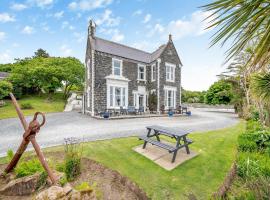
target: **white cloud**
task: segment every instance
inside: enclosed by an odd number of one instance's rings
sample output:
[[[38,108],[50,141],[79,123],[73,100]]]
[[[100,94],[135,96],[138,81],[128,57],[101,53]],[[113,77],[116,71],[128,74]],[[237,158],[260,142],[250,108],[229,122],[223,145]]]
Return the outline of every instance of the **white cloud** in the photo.
[[[101,17],[96,20],[96,24],[100,26],[101,25],[105,25],[111,27],[118,26],[120,23],[120,17],[114,17],[111,10],[107,9],[106,9],[102,15],[101,16]]]
[[[4,23],[7,22],[14,22],[15,21],[15,17],[10,15],[11,14],[5,13],[0,13],[0,22]]]
[[[69,4],[68,7],[72,10],[78,9],[86,11],[93,10],[98,8],[102,8],[106,7],[114,1],[112,0],[79,0],[81,1],[77,2],[74,1]]]
[[[134,16],[141,15],[142,14],[142,10],[136,10],[132,15]]]
[[[62,24],[61,28],[63,29],[68,28],[69,30],[73,30],[76,28],[74,26],[70,25],[70,23],[68,21],[64,21]]]
[[[13,60],[10,54],[10,52],[11,51],[7,50],[4,52],[0,53],[0,63],[2,64],[9,63],[13,62]]]
[[[124,35],[120,33],[118,29],[117,28],[114,32],[112,37],[111,40],[115,42],[120,42],[124,40]]]
[[[139,41],[141,42],[136,42],[130,45],[133,47],[141,50],[148,51],[153,48],[150,47],[152,46],[150,42],[146,41]]]
[[[79,32],[74,32],[74,34],[73,34],[76,39],[77,42],[80,43],[84,42],[85,40],[85,38],[84,34],[78,33]]]
[[[6,33],[5,32],[1,32],[0,30],[0,41],[3,41],[6,37]]]
[[[18,11],[20,11],[25,9],[28,7],[24,4],[18,3],[13,3],[10,8],[13,10]]]
[[[58,11],[60,12],[56,12],[54,15],[55,18],[58,19],[62,18],[64,14],[64,11]]]
[[[184,37],[189,36],[196,36],[201,35],[209,31],[209,29],[205,30],[208,24],[211,19],[210,19],[203,21],[207,16],[211,15],[211,13],[209,12],[196,11],[191,14],[190,18],[186,19],[178,19],[170,21],[167,25],[156,24],[154,27],[148,27],[149,31],[147,35],[148,37],[152,37],[153,35],[157,35],[161,36],[162,39],[165,40],[167,39],[169,34],[172,34],[174,40],[178,40]]]
[[[70,56],[72,53],[72,49],[70,48],[65,44],[61,46],[60,49],[62,55],[65,56]]]
[[[50,6],[54,3],[54,0],[28,0],[28,3],[33,4],[39,7],[44,8]]]
[[[22,29],[22,33],[25,34],[33,34],[34,32],[34,28],[30,26],[26,26]]]
[[[147,13],[149,14],[146,14],[144,18],[143,23],[146,23],[150,21],[152,16],[150,15],[152,14]]]

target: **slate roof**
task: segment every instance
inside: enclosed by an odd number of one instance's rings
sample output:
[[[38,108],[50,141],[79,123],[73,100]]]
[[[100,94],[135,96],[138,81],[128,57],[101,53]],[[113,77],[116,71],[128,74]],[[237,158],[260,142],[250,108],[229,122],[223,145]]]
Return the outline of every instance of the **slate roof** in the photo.
[[[5,79],[7,76],[8,78],[9,73],[5,72],[0,72],[0,80]]]
[[[131,47],[121,44],[103,39],[96,37],[95,37],[93,42],[94,48],[95,50],[106,53],[134,60],[146,63],[150,63],[158,58],[162,53],[166,47],[166,45],[165,44],[161,46],[155,51],[152,53],[147,52]]]

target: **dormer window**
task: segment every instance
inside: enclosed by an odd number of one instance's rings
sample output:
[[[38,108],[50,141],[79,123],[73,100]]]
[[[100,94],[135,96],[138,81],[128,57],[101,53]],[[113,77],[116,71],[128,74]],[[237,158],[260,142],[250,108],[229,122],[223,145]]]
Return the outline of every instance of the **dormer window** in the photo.
[[[113,58],[112,61],[112,74],[115,76],[122,76],[122,60],[117,59]]]
[[[173,64],[167,63],[165,63],[166,69],[166,81],[170,82],[174,82],[175,80],[175,67],[177,67]]]
[[[145,81],[146,79],[146,77],[145,73],[146,69],[145,65],[140,65],[139,63],[138,68],[138,80]]]

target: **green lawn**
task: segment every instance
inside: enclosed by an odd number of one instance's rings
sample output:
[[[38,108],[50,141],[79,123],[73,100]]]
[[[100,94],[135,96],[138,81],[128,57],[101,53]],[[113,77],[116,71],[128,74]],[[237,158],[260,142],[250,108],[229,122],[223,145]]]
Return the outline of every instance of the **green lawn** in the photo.
[[[156,199],[160,200],[167,199],[185,199],[187,195],[192,193],[199,199],[207,199],[219,186],[230,168],[236,153],[236,143],[237,137],[244,129],[244,123],[242,122],[236,126],[216,131],[204,132],[191,134],[190,137],[194,142],[191,148],[201,154],[181,165],[172,171],[167,171],[132,150],[133,147],[142,143],[136,137],[100,141],[85,143],[84,148],[84,156],[95,160],[102,163],[108,167],[116,170],[128,177],[138,184],[148,194],[151,199]],[[64,147],[57,147],[49,150],[57,150]]]
[[[177,199],[187,199],[187,195],[191,194],[195,195],[198,199],[208,199],[215,190],[219,187],[230,168],[235,158],[237,136],[244,131],[245,122],[241,122],[237,125],[229,128],[207,132],[200,132],[189,135],[194,142],[190,148],[200,153],[198,156],[184,163],[171,171],[166,171],[151,161],[144,157],[133,151],[132,148],[143,143],[135,137],[99,141],[84,143],[83,148],[83,156],[97,161],[108,167],[118,171],[123,175],[128,177],[139,185],[147,194],[152,200]],[[63,146],[47,148],[46,151],[63,151]],[[5,158],[0,159],[0,163],[5,162]]]
[[[29,103],[33,106],[33,109],[22,110],[25,115],[32,115],[37,111],[46,112],[44,113],[53,112],[59,112],[63,111],[65,103],[65,102],[62,97],[62,93],[58,93],[53,95],[51,102],[47,100],[47,95],[43,95],[39,96],[35,95],[36,96],[26,96],[19,100],[18,101],[19,104],[28,102]],[[6,104],[6,106],[2,107],[0,107],[0,119],[10,118],[13,117],[17,117],[17,115],[14,107],[11,101],[9,100],[5,100]]]

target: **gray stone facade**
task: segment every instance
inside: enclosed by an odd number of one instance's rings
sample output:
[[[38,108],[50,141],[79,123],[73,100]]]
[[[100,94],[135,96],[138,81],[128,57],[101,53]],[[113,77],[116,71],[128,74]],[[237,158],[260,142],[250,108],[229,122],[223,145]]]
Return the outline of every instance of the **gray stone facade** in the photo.
[[[115,81],[120,83],[127,84],[128,92],[127,99],[128,99],[126,107],[138,104],[138,96],[135,95],[143,96],[140,100],[144,99],[144,105],[147,110],[146,99],[151,91],[155,91],[158,96],[160,107],[156,110],[159,111],[165,104],[165,92],[164,88],[171,88],[175,89],[175,108],[181,104],[180,100],[181,88],[181,68],[182,64],[170,36],[168,43],[162,46],[156,51],[151,54],[146,52],[98,38],[94,35],[94,31],[89,31],[86,54],[86,75],[84,105],[84,112],[94,115],[98,111],[103,111],[108,109],[108,101],[110,101],[108,94],[108,81]],[[122,77],[117,77],[113,76],[112,58],[118,59],[122,61]],[[166,63],[174,65],[174,82],[166,81],[166,80]],[[145,65],[145,73],[146,78],[145,81],[138,80],[138,65]],[[156,65],[156,74],[155,81],[152,81],[152,65]],[[157,71],[158,67],[158,60],[160,60],[159,74]],[[102,47],[109,47],[110,51],[104,52],[107,48]],[[140,61],[139,59],[141,55],[142,59]]]

